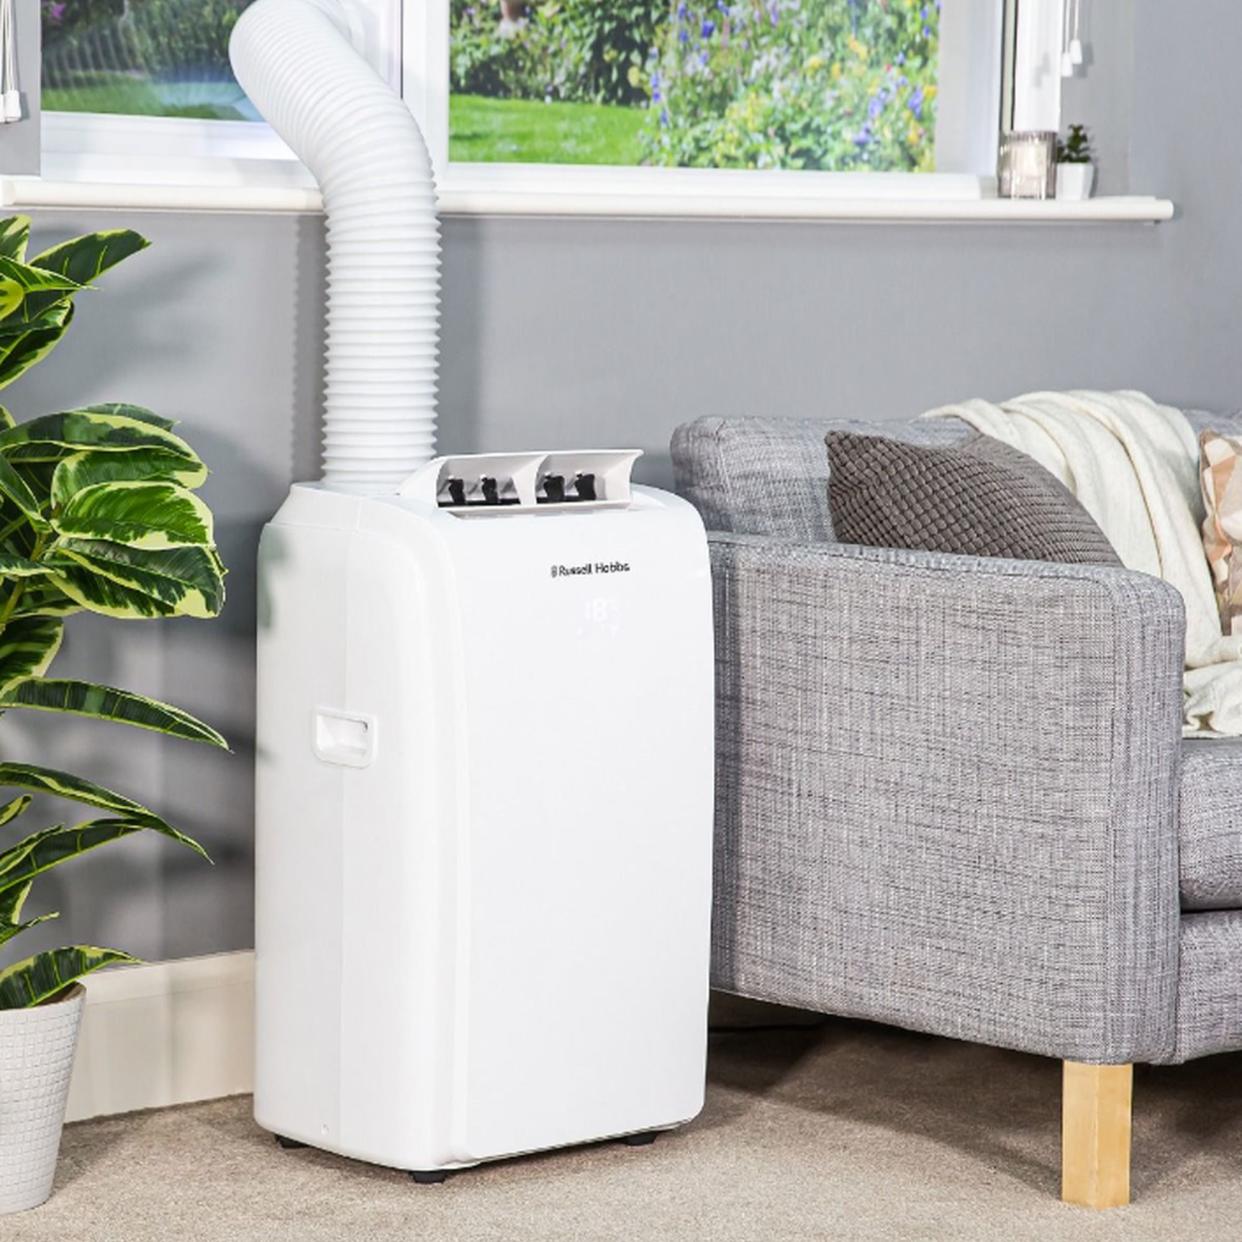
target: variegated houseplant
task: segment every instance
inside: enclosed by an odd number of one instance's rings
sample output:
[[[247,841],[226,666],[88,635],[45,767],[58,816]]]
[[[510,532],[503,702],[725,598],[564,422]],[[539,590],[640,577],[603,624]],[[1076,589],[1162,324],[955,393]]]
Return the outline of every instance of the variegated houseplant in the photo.
[[[124,619],[217,615],[224,601],[223,568],[214,543],[212,514],[193,491],[203,483],[207,469],[169,421],[138,406],[110,404],[56,412],[18,423],[0,406],[0,711],[27,709],[92,717],[223,747],[221,735],[182,710],[122,689],[48,676],[68,615],[84,610]],[[0,755],[0,786],[17,794],[0,806],[0,951],[23,932],[57,915],[24,916],[24,906],[36,877],[97,847],[152,830],[206,857],[201,847],[144,805],[89,780],[49,767],[9,761]],[[105,271],[148,244],[129,229],[79,236],[27,259],[28,218],[0,220],[0,387],[5,387],[52,352],[74,318],[74,298]],[[20,1014],[61,1000],[78,979],[102,967],[136,960],[121,949],[76,945],[35,953],[0,970],[0,1064]],[[8,845],[3,838],[37,793],[80,804],[96,813],[75,824],[41,828]],[[22,1086],[0,1081],[0,1210],[40,1202],[47,1194],[27,1176],[20,1186],[6,1181],[4,1123],[22,1108],[4,1095]]]

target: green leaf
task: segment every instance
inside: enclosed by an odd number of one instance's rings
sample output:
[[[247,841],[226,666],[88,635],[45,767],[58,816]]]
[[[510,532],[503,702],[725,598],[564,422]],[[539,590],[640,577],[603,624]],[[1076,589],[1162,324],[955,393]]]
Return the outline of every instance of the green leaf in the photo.
[[[15,504],[35,527],[46,529],[47,523],[42,514],[37,500],[15,468],[4,456],[0,453],[0,492]]]
[[[30,261],[37,267],[67,276],[82,285],[89,284],[105,271],[149,245],[147,239],[127,228],[95,232],[65,241],[38,254]]]
[[[59,328],[67,316],[72,303],[70,294],[34,294],[27,298],[22,314],[0,320],[0,346],[7,348],[13,346],[19,339],[36,331]],[[33,305],[35,298],[40,298],[44,304],[37,307]]]
[[[218,557],[211,548],[183,547],[159,550],[146,550],[109,542],[67,539],[58,545],[55,564],[59,565],[61,557],[69,558],[83,569],[102,576],[111,582],[156,600],[165,611],[161,614],[205,618],[217,615],[224,604],[224,585]]]
[[[57,464],[51,482],[51,497],[54,507],[63,508],[75,494],[97,484],[128,481],[173,482],[187,488],[197,488],[206,479],[208,471],[202,463],[160,450],[141,449],[125,453],[75,453],[65,457]]]
[[[0,893],[12,886],[7,882],[11,877],[15,885],[21,877],[16,871],[41,843],[65,831],[64,826],[59,824],[30,834],[0,853]]]
[[[0,450],[14,460],[58,460],[65,455],[64,450],[125,451],[136,449],[152,449],[167,452],[197,464],[198,457],[186,442],[162,425],[166,420],[153,421],[149,411],[121,405],[89,407],[45,415],[26,421],[0,433]],[[4,373],[0,360],[0,376]]]
[[[0,552],[0,578],[28,578],[46,575],[51,572],[47,565],[15,554]]]
[[[0,220],[0,255],[19,261],[24,261],[29,235],[31,221],[28,216],[18,215]]]
[[[20,934],[38,925],[59,918],[59,912],[49,912],[24,922],[13,921],[8,923],[0,919],[0,947]],[[4,895],[0,894],[0,899]]]
[[[40,272],[44,284],[57,281],[64,287],[25,291],[20,306],[22,312],[10,321],[0,320],[0,388],[7,386],[46,357],[59,343],[72,323],[74,312],[72,299],[77,290],[105,270],[147,244],[144,239],[128,230],[111,230],[70,240],[43,252],[33,260],[30,269]],[[8,306],[0,308],[11,315],[17,307],[12,304],[13,287],[9,287]]]
[[[10,282],[21,290],[22,294],[47,291],[58,292],[74,292],[83,288],[83,283],[62,272],[45,268],[38,264],[18,260],[0,253],[0,286]]]
[[[5,318],[17,314],[24,319],[35,317],[48,310],[51,305],[62,301],[65,294],[74,293],[82,287],[80,283],[67,276],[0,255],[0,317]],[[53,294],[50,298],[37,299],[32,295]]]
[[[0,405],[0,430],[5,430],[14,426],[15,421],[10,411],[2,405]]]
[[[26,708],[85,716],[129,725],[185,739],[204,742],[227,750],[227,742],[217,731],[178,708],[128,691],[81,681],[31,678],[0,690],[0,710]]]
[[[50,870],[102,846],[146,830],[157,831],[210,861],[201,846],[192,839],[168,827],[158,828],[151,824],[123,819],[102,819],[80,823],[70,828],[59,826],[33,834],[0,856],[0,893],[19,887]]]
[[[60,324],[73,296],[82,286],[65,276],[0,256],[0,331],[7,340],[22,339],[22,334],[37,330],[55,329]]]
[[[61,644],[63,624],[59,619],[44,617],[25,617],[10,620],[0,633],[0,694],[25,678],[42,674],[50,664]]]
[[[22,910],[33,885],[33,881],[28,881],[23,884],[14,886],[0,893],[0,925],[7,924],[17,924]]]
[[[150,550],[197,545],[211,545],[213,538],[213,521],[211,512],[204,502],[185,488],[167,482],[115,481],[92,486],[74,494],[53,517],[53,526],[63,536],[107,541]]]
[[[66,595],[58,584],[61,576],[57,575],[35,583],[26,589],[13,613],[13,617],[42,616],[64,617],[81,611],[84,606],[76,599]]]
[[[14,460],[14,467],[33,494],[39,499],[45,511],[49,501],[51,484],[58,463],[50,461],[30,461]]]
[[[28,806],[32,800],[29,795],[21,795],[0,806],[0,827],[5,826],[19,816]],[[3,909],[0,907],[0,918],[3,918]]]
[[[174,608],[151,595],[127,587],[82,566],[59,562],[55,567],[55,572],[49,581],[57,594],[45,596],[36,593],[28,609],[25,595],[17,610],[17,614],[44,615],[67,615],[81,608],[103,615],[125,620],[155,620],[175,615]]]
[[[0,344],[0,388],[6,387],[52,352],[72,323],[74,308],[71,302],[62,302],[52,311],[41,317],[37,330],[30,330],[12,338],[5,338]]]
[[[176,424],[176,420],[165,418],[144,407],[118,402],[92,404],[82,408],[89,412],[110,415],[120,415],[170,431]]]
[[[120,950],[79,945],[40,953],[17,963],[0,972],[0,1010],[32,1007],[51,1000],[73,983],[92,972],[111,965],[136,963],[140,960]]]
[[[123,795],[80,776],[43,766],[13,762],[0,762],[0,788],[19,788],[64,799],[97,809],[115,812],[127,820],[146,824],[158,830],[172,831],[166,821],[141,804]]]

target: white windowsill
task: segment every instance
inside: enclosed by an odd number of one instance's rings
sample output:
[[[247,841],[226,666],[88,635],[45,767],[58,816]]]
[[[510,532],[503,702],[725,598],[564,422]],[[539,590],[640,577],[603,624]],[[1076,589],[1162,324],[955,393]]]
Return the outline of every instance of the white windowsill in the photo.
[[[1085,222],[1160,222],[1172,218],[1175,208],[1170,200],[1147,196],[1104,196],[1083,201],[1002,199],[991,197],[947,199],[756,195],[752,197],[643,193],[632,194],[517,192],[489,189],[447,190],[438,196],[442,216],[576,216],[652,218],[1024,223]],[[12,177],[0,179],[0,206],[7,208],[73,208],[213,212],[314,213],[323,210],[318,190],[300,186],[129,184],[97,181],[81,182]]]
[[[1012,200],[987,197],[968,199],[762,196],[692,197],[677,195],[569,195],[472,191],[440,194],[441,214],[481,216],[531,215],[707,219],[748,219],[862,222],[874,221],[941,222],[995,222],[1130,221],[1152,223],[1169,219],[1175,214],[1173,202],[1149,197],[1103,197],[1080,202]]]

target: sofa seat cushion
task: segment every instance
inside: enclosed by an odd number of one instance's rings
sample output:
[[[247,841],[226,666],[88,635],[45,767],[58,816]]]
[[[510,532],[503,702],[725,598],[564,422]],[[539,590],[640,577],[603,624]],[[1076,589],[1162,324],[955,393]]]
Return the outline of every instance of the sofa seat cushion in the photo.
[[[1181,905],[1186,910],[1242,909],[1242,739],[1188,739],[1183,742],[1183,769],[1181,783],[1179,838]]]

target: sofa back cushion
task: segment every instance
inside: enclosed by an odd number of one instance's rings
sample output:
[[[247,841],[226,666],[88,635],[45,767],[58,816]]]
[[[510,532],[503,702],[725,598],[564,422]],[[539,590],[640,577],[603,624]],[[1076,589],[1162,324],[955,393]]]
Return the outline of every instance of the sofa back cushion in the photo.
[[[956,444],[974,433],[958,420],[870,423],[851,420],[804,420],[755,418],[701,418],[677,428],[672,437],[671,452],[677,491],[695,505],[708,529],[793,539],[802,542],[835,542],[828,506],[828,460],[825,448],[825,435],[834,429],[883,436],[915,444],[942,445]]]
[[[678,427],[671,438],[671,453],[677,491],[695,505],[708,529],[792,539],[803,542],[835,542],[828,506],[828,461],[823,442],[828,431],[841,430],[883,436],[913,444],[944,445],[959,443],[974,433],[966,424],[954,419],[871,422],[855,420],[703,417]],[[1242,414],[1225,415],[1189,410],[1186,414],[1197,433],[1208,426],[1228,434],[1242,434]]]

